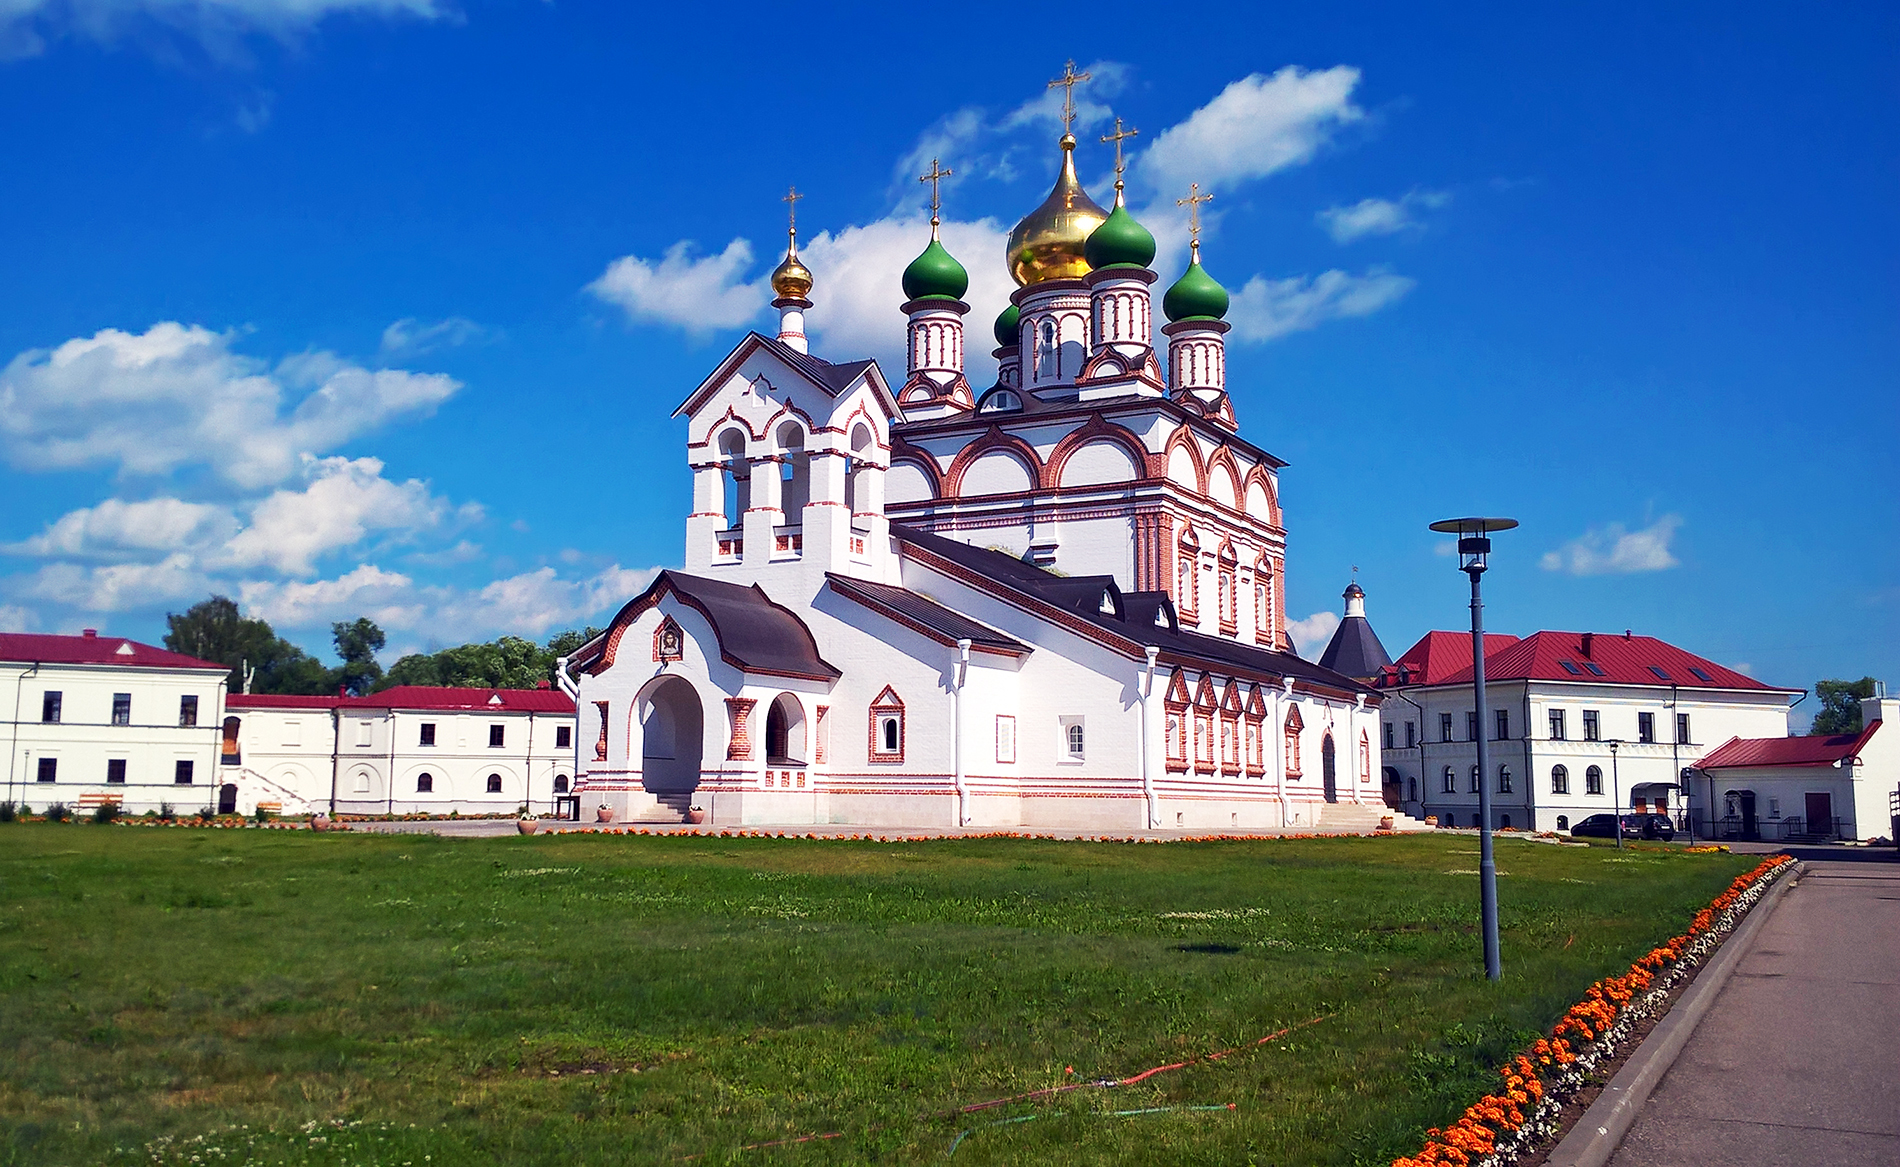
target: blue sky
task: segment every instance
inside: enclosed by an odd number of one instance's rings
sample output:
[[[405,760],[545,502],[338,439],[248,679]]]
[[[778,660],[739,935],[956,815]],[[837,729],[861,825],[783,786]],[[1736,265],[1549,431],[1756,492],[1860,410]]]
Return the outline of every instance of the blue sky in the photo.
[[[11,165],[0,229],[0,624],[54,631],[90,626],[157,640],[165,613],[222,590],[318,651],[330,620],[371,614],[398,651],[597,621],[680,555],[688,485],[673,407],[746,327],[767,325],[760,283],[783,245],[783,190],[794,182],[817,288],[810,324],[820,356],[902,361],[896,273],[925,240],[917,175],[935,154],[958,172],[945,186],[946,241],[972,271],[976,322],[1004,304],[1000,237],[1047,192],[1058,132],[1045,84],[1071,57],[1096,78],[1082,89],[1081,174],[1106,203],[1112,154],[1096,140],[1114,115],[1142,130],[1130,163],[1131,204],[1161,239],[1164,281],[1183,263],[1185,183],[1212,187],[1205,262],[1236,296],[1229,369],[1244,434],[1286,460],[1290,609],[1311,641],[1356,565],[1388,648],[1465,619],[1463,580],[1425,524],[1454,513],[1511,513],[1524,527],[1500,539],[1488,585],[1492,628],[1636,628],[1790,686],[1834,675],[1900,677],[1896,244],[1898,14],[1887,6],[1580,6],[1570,12],[1408,5],[1075,8],[1044,44],[1026,7],[648,6],[463,0],[17,0],[0,8],[0,130]]]

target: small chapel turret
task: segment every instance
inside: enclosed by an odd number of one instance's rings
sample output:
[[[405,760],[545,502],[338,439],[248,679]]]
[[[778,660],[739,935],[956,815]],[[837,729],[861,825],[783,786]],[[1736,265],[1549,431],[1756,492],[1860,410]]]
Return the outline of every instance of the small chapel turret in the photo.
[[[770,282],[775,294],[773,305],[780,313],[779,340],[800,353],[808,352],[808,340],[804,330],[804,312],[812,307],[809,297],[813,284],[812,272],[799,260],[797,249],[796,220],[796,202],[803,197],[793,186],[784,198],[789,207],[788,244],[787,254],[771,275]]]
[[[1224,336],[1231,327],[1223,319],[1230,305],[1229,294],[1202,268],[1199,251],[1200,205],[1213,197],[1200,192],[1198,183],[1192,185],[1188,197],[1177,202],[1190,208],[1190,263],[1185,273],[1168,289],[1162,304],[1170,323],[1162,330],[1169,338],[1169,381],[1172,397],[1191,401],[1203,411],[1230,428],[1237,428],[1226,391]]]
[[[940,239],[940,181],[953,173],[933,158],[930,172],[919,178],[932,184],[930,239],[926,247],[903,272],[902,285],[907,301],[901,306],[908,319],[907,379],[898,396],[907,417],[929,419],[966,412],[976,404],[964,371],[964,317],[970,306],[962,300],[970,281],[966,270],[946,249]]]

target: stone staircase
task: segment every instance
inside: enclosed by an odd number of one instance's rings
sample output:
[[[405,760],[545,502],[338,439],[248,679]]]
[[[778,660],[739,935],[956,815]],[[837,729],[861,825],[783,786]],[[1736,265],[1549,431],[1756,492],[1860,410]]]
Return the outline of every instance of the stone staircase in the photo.
[[[1435,828],[1402,812],[1380,805],[1362,805],[1346,803],[1323,804],[1318,825],[1322,831],[1355,832],[1370,832],[1379,829],[1381,820],[1390,815],[1393,819],[1393,830],[1400,832],[1429,831]]]

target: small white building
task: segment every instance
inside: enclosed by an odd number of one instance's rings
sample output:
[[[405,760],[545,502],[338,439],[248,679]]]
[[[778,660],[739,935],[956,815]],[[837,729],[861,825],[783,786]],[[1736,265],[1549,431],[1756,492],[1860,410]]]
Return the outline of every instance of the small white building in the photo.
[[[1705,826],[1698,815],[1699,829],[1718,837],[1779,840],[1894,839],[1896,804],[1900,804],[1900,729],[1883,729],[1886,720],[1900,725],[1900,700],[1881,696],[1861,700],[1863,729],[1852,734],[1732,738],[1693,764],[1701,806],[1714,809],[1714,823]]]
[[[1647,635],[1542,631],[1525,638],[1487,633],[1485,650],[1488,725],[1476,725],[1470,634],[1434,630],[1411,647],[1374,682],[1383,694],[1381,727],[1387,798],[1416,816],[1436,816],[1442,825],[1478,826],[1478,782],[1490,782],[1494,827],[1562,831],[1588,815],[1619,810],[1670,814],[1682,826],[1693,811],[1699,835],[1708,829],[1709,807],[1692,803],[1700,791],[1685,785],[1685,772],[1716,743],[1739,737],[1785,737],[1789,704],[1803,691],[1771,686]],[[1476,737],[1487,734],[1492,774],[1477,774]]]
[[[361,697],[231,695],[222,727],[220,806],[247,814],[260,802],[280,805],[286,814],[320,810],[343,814],[482,814],[553,811],[556,799],[569,794],[575,755],[574,703],[559,691],[402,686]]]
[[[119,637],[100,636],[90,629],[78,636],[0,632],[0,667],[11,674],[9,740],[5,798],[42,812],[56,802],[79,810],[107,799],[134,814],[168,803],[185,813],[211,803],[217,775],[217,729],[227,678],[226,667]]]

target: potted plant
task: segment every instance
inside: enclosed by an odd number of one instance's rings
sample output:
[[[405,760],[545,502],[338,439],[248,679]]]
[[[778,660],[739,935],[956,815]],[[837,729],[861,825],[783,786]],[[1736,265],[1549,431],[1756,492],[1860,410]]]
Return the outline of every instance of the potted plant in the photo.
[[[684,813],[684,823],[696,825],[706,822],[706,812],[700,806],[694,806]]]
[[[332,829],[333,825],[332,821],[326,813],[319,811],[310,816],[309,826],[312,831],[328,831]]]
[[[597,807],[597,821],[603,823],[611,823],[614,819],[614,811],[611,806],[603,803]]]
[[[517,831],[523,835],[533,835],[539,830],[539,823],[537,819],[524,815],[517,820]]]

